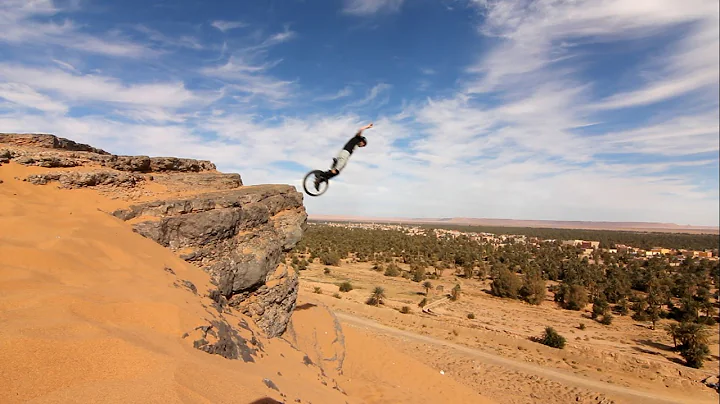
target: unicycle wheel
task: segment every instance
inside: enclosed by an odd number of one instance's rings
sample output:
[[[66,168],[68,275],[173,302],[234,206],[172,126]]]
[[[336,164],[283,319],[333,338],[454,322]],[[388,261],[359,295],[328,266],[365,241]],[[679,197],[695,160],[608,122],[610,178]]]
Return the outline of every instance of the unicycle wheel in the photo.
[[[314,182],[315,182],[316,174],[319,175],[323,174],[323,170],[313,170],[306,174],[303,181],[303,186],[304,190],[308,195],[313,196],[318,196],[323,194],[329,188],[329,183],[327,179],[323,179],[318,185],[318,189],[316,190]]]

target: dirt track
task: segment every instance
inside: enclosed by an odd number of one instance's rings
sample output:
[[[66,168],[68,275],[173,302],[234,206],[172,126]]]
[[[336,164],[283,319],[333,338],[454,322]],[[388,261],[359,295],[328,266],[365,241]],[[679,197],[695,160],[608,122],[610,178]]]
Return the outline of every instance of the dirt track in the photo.
[[[517,361],[449,342],[422,335],[389,327],[367,319],[336,311],[336,316],[347,325],[357,326],[370,328],[376,331],[429,344],[440,345],[454,349],[473,356],[482,360],[486,363],[513,369],[522,372],[536,375],[559,382],[566,385],[588,389],[601,393],[606,394],[610,397],[626,402],[639,403],[699,403],[693,399],[671,398],[646,391],[627,388],[573,375],[562,371],[527,363]],[[714,401],[706,401],[710,403]]]

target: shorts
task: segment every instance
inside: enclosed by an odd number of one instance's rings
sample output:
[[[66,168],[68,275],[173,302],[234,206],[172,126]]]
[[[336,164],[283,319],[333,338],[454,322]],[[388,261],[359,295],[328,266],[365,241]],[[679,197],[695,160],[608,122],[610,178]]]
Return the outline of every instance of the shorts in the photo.
[[[346,150],[342,149],[337,155],[332,166],[332,168],[338,170],[339,173],[346,165],[350,157],[350,153]]]

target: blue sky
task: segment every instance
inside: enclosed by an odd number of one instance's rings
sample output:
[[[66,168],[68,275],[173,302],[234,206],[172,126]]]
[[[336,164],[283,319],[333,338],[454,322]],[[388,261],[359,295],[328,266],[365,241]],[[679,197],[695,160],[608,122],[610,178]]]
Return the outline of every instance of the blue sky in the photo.
[[[119,2],[92,0],[4,0],[0,8],[0,131],[52,133],[121,154],[170,155],[213,160],[221,171],[240,173],[246,184],[285,183],[297,186],[308,169],[328,167],[332,157],[357,128],[373,121],[376,126],[367,132],[369,146],[354,153],[348,166],[321,198],[304,197],[309,214],[422,217],[477,217],[570,220],[654,221],[716,226],[718,222],[718,137],[719,7],[716,0],[591,1],[525,0],[284,0],[262,1],[130,0]]]

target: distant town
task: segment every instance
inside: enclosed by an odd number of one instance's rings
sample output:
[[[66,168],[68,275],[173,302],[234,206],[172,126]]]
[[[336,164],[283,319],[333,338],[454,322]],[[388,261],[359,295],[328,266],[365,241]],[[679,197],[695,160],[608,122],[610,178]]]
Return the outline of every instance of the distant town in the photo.
[[[426,235],[430,232],[434,232],[437,237],[444,238],[452,238],[463,236],[482,243],[488,243],[498,247],[513,243],[529,243],[537,246],[543,243],[559,242],[563,245],[570,245],[580,248],[580,254],[589,257],[598,252],[604,252],[612,254],[626,254],[641,259],[646,259],[652,257],[658,257],[673,258],[674,265],[689,257],[698,258],[703,258],[713,261],[718,260],[717,250],[713,251],[709,249],[702,250],[680,249],[666,248],[661,246],[645,249],[623,244],[616,244],[609,248],[600,248],[600,241],[586,240],[569,240],[541,239],[537,237],[528,237],[524,235],[503,234],[499,235],[491,233],[441,229],[436,228],[432,229],[411,225],[375,223],[333,222],[323,222],[309,223],[310,225],[319,224],[328,226],[355,229],[399,231],[409,235]]]

